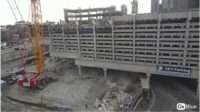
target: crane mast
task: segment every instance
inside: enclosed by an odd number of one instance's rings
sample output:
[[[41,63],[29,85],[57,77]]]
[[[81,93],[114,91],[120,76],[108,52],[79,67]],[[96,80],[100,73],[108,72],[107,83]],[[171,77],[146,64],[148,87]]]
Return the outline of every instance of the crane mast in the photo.
[[[37,72],[30,72],[23,70],[19,73],[21,73],[23,77],[19,79],[18,80],[17,82],[19,86],[24,87],[33,87],[31,88],[37,87],[41,87],[48,82],[47,76],[46,78],[43,74],[45,70],[44,63],[45,57],[43,53],[44,49],[43,48],[42,29],[43,31],[42,24],[42,14],[41,9],[40,0],[31,0],[31,4],[32,18],[32,37],[34,41],[34,48],[35,60],[34,62],[36,69]],[[34,75],[30,77],[26,77],[26,74],[32,74]]]
[[[40,75],[44,73],[44,58],[45,58],[43,54],[43,49],[44,51],[43,47],[42,32],[43,28],[42,27],[42,16],[41,7],[40,0],[31,0],[31,4],[32,16],[32,25],[33,23],[32,28],[34,41],[35,53],[34,51],[35,55],[36,58],[35,59],[34,65],[35,64],[38,75]]]

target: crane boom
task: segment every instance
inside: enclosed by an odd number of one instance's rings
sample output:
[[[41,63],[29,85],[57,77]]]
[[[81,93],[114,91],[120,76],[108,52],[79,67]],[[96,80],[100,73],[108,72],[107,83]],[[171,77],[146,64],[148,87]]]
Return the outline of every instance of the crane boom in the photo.
[[[36,69],[38,73],[38,75],[40,75],[44,73],[44,60],[43,49],[44,51],[43,47],[42,32],[43,28],[42,30],[42,16],[41,7],[40,0],[31,0],[32,17],[32,25],[33,23],[32,27],[34,42],[35,52],[34,52],[36,57],[35,60],[34,64],[36,65]]]
[[[37,87],[42,86],[42,85],[47,83],[48,82],[46,78],[43,74],[45,70],[44,63],[45,58],[43,52],[44,51],[43,47],[42,30],[43,30],[42,25],[42,16],[41,9],[40,0],[31,0],[32,19],[32,36],[34,40],[34,46],[35,60],[34,62],[36,69],[37,72],[33,72],[21,71],[21,73],[23,77],[19,79],[18,80],[17,82],[19,86],[25,87]],[[27,78],[26,76],[27,72],[29,74],[34,74],[31,78]]]

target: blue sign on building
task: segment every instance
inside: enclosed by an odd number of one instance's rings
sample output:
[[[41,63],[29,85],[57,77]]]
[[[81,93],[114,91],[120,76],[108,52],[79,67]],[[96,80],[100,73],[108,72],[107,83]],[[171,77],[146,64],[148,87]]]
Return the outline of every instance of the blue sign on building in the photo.
[[[191,68],[178,67],[174,67],[168,66],[158,65],[157,68],[156,74],[157,73],[161,75],[172,75],[175,76],[173,75],[178,76],[191,76]]]

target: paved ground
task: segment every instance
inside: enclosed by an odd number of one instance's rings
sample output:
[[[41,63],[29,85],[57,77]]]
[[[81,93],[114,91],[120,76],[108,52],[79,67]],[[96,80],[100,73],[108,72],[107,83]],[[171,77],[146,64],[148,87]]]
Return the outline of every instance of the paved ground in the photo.
[[[192,105],[197,105],[198,107],[198,99],[196,96],[196,94],[191,91],[190,91],[186,88],[185,88],[177,82],[175,80],[173,77],[159,76],[152,76],[151,80],[152,86],[152,88],[155,93],[155,102],[151,110],[152,111],[177,111],[176,107],[177,103],[184,103]],[[188,109],[185,111],[196,111],[199,109]]]
[[[125,90],[126,86],[131,84],[132,86],[137,85],[137,83],[135,79],[136,74],[129,74],[128,72],[114,71],[108,71],[108,80],[105,82],[103,74],[103,70],[98,68],[90,68],[84,67],[82,70],[82,80],[78,75],[78,71],[77,67],[73,67],[75,68],[67,69],[62,73],[58,73],[63,75],[57,76],[59,81],[51,84],[47,86],[44,90],[41,91],[37,90],[33,91],[27,88],[22,88],[17,85],[12,85],[8,93],[11,97],[17,98],[25,101],[29,101],[37,103],[41,102],[41,98],[45,104],[50,106],[61,105],[66,105],[66,106],[71,108],[75,111],[95,111],[99,110],[95,108],[94,105],[96,98],[106,91],[110,89],[110,88],[117,87],[120,89]],[[88,106],[87,110],[85,107],[86,103]]]
[[[141,112],[146,111],[150,108],[153,103],[155,98],[154,93],[151,92],[150,94],[150,98],[148,100],[147,96],[143,96],[143,99],[139,101],[138,100],[138,104],[135,110],[137,112]]]
[[[17,61],[15,61],[4,64],[1,65],[1,77],[3,77],[9,75],[9,71],[11,71],[11,69],[21,69],[20,65],[19,67],[20,61],[19,60]],[[27,71],[35,71],[36,70],[34,66],[35,65],[26,65],[25,68]]]
[[[134,75],[127,72],[115,71],[108,70],[108,77],[109,83],[104,83],[103,74],[102,69],[90,68],[84,68],[82,72],[84,78],[80,79],[78,75],[78,69],[76,68],[71,69],[73,70],[67,69],[63,75],[59,77],[61,82],[52,84],[39,93],[39,91],[29,92],[23,92],[22,89],[15,85],[14,86],[15,89],[11,90],[12,95],[19,94],[22,96],[14,96],[18,98],[21,97],[29,101],[41,102],[41,98],[42,94],[45,101],[52,104],[55,102],[58,104],[63,104],[72,107],[77,111],[85,109],[85,104],[88,104],[88,109],[85,111],[90,111],[95,110],[94,106],[95,98],[100,94],[110,88],[110,87],[117,86],[122,89],[130,82],[134,82],[134,78],[135,74]],[[152,76],[151,81],[153,90],[155,94],[155,102],[151,110],[154,111],[176,111],[176,103],[184,103],[192,105],[198,105],[198,100],[195,93],[185,88],[180,84],[172,77],[156,76]],[[3,65],[2,73],[6,73],[7,69],[8,69],[14,66],[15,68],[17,62],[13,62],[9,64]],[[3,102],[3,108],[7,110],[7,107],[13,107],[11,106],[6,106],[5,102]],[[34,66],[30,66],[26,68],[29,70],[34,70]],[[18,106],[14,106],[13,109],[14,109]],[[30,97],[23,97],[27,95]],[[30,91],[27,88],[26,91]],[[194,109],[190,111],[195,111]],[[58,92],[62,90],[62,92]],[[37,93],[37,95],[34,94]]]

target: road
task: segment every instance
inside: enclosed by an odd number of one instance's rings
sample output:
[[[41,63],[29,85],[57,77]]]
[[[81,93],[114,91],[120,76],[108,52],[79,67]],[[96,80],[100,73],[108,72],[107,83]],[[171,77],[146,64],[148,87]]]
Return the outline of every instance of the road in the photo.
[[[11,71],[11,69],[18,69],[22,68],[19,66],[20,64],[19,60],[15,61],[5,64],[2,64],[1,69],[1,77],[3,77],[9,75],[9,71]],[[25,68],[27,71],[36,71],[35,67],[32,65],[26,65]]]
[[[180,84],[180,83],[176,81],[174,77],[158,76],[156,75],[151,77],[151,82],[152,88],[155,94],[155,101],[153,106],[151,110],[152,111],[177,111],[176,107],[177,103],[184,103],[192,105],[196,105],[197,107],[197,109],[186,109],[186,111],[193,111],[191,112],[197,111],[199,107],[198,106],[198,99],[195,93],[191,91],[188,89],[184,88],[184,86]]]

